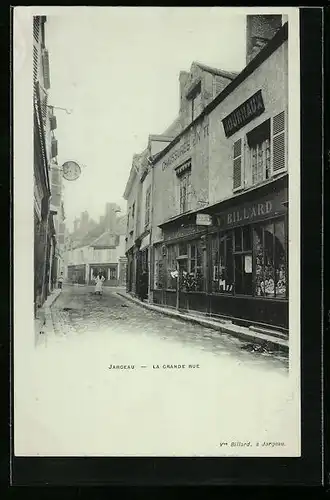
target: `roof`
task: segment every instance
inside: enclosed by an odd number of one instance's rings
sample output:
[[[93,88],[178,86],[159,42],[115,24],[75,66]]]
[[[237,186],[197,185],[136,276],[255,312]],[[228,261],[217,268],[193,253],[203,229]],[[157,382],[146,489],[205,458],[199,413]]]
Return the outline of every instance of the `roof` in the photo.
[[[137,175],[138,175],[140,179],[146,166],[147,160],[149,156],[149,149],[147,148],[139,154],[134,154],[133,157],[132,164],[128,180],[126,184],[125,189],[123,196],[124,199],[127,200],[132,187],[134,181]]]
[[[231,72],[225,71],[221,69],[215,68],[195,61],[193,63],[203,70],[210,73],[227,78],[232,80],[238,76],[239,72]]]
[[[116,246],[116,240],[118,240],[118,236],[117,238],[116,235],[109,231],[106,231],[89,245],[93,247],[94,248],[115,248]]]
[[[171,150],[174,145],[178,143],[182,136],[206,115],[207,115],[214,109],[230,94],[247,78],[288,39],[288,23],[286,23],[278,30],[276,34],[268,43],[248,64],[237,76],[237,77],[228,84],[203,110],[199,115],[174,138],[172,142],[156,155],[152,159],[152,163],[155,164]]]

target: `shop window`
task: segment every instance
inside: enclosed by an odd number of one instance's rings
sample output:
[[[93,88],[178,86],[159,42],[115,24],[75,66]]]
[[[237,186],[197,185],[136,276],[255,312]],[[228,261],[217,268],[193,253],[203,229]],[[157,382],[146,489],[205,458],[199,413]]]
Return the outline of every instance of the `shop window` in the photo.
[[[179,176],[180,196],[180,213],[182,213],[188,211],[191,207],[191,169],[187,169],[183,174]]]
[[[234,229],[234,250],[233,254],[234,262],[234,292],[237,294],[252,295],[252,275],[253,271],[252,266],[252,247],[251,226],[245,226]]]
[[[110,270],[109,275],[109,279],[112,280],[116,280],[117,278],[117,268],[115,267],[110,267],[109,272]]]
[[[174,274],[177,270],[177,260],[178,252],[177,254],[178,249],[177,245],[170,245],[167,247],[166,262],[166,285],[165,285],[167,289],[176,289],[176,281],[175,274]]]
[[[270,120],[268,119],[260,125],[247,134],[248,143],[250,151],[250,161],[252,185],[255,185],[270,178],[271,172],[270,134]]]
[[[233,293],[234,289],[233,282],[233,245],[232,230],[227,233],[221,233],[212,236],[212,264],[213,268],[212,285],[212,291],[218,293]]]
[[[199,240],[188,245],[188,257],[185,268],[182,271],[182,288],[188,291],[202,291],[204,288],[204,282],[202,264],[202,255],[201,244],[200,240]]]
[[[154,246],[154,273],[153,280],[155,289],[163,289],[165,286],[165,265],[166,251],[166,247],[162,246]]]
[[[287,298],[286,273],[286,254],[285,231],[284,220],[273,222],[259,226],[254,228],[255,268],[255,275],[254,292],[256,296]]]

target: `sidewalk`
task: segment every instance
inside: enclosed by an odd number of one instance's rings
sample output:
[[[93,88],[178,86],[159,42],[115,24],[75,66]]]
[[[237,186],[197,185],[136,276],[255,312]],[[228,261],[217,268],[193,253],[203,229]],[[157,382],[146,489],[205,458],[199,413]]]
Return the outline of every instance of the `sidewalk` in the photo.
[[[184,312],[178,311],[174,309],[156,305],[146,302],[142,302],[125,291],[120,290],[117,294],[147,309],[178,319],[198,324],[202,326],[233,335],[245,341],[260,345],[271,350],[280,350],[287,354],[289,350],[289,342],[287,336],[281,332],[258,327],[245,327],[236,325],[230,321],[219,319],[204,317],[202,313]]]
[[[48,335],[54,334],[53,322],[51,314],[51,307],[54,303],[61,293],[62,289],[54,289],[50,294],[40,309],[38,309],[36,317],[34,321],[35,331],[35,346],[45,342]]]

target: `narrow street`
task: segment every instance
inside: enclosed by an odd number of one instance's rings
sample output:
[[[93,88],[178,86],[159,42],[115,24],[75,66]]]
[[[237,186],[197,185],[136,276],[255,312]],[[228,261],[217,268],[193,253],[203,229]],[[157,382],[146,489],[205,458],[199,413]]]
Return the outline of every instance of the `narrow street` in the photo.
[[[66,286],[52,308],[55,333],[45,344],[38,346],[30,364],[29,380],[27,391],[20,391],[22,410],[16,414],[22,423],[16,422],[17,432],[22,432],[28,419],[30,432],[19,442],[39,455],[187,455],[234,455],[236,449],[219,446],[221,442],[246,440],[259,436],[260,440],[285,441],[289,449],[290,433],[284,424],[290,410],[290,387],[286,360],[278,356],[248,352],[242,341],[201,326],[166,317],[132,303],[119,296],[114,289],[105,288],[103,297],[94,296],[93,287]],[[262,454],[283,455],[285,449],[264,449]],[[254,446],[246,449],[246,454],[254,456]]]
[[[131,302],[127,301],[116,293],[116,289],[104,287],[103,297],[94,294],[94,286],[66,286],[59,298],[55,303],[52,309],[52,313],[55,333],[65,335],[71,340],[70,336],[79,334],[79,343],[82,334],[94,344],[100,341],[113,345],[115,338],[118,343],[118,349],[122,343],[125,350],[125,357],[130,356],[130,362],[134,362],[135,353],[131,351],[130,344],[125,343],[128,339],[140,342],[138,348],[149,353],[152,348],[157,345],[163,349],[172,349],[175,357],[177,349],[187,348],[195,350],[195,357],[199,358],[206,351],[218,357],[229,357],[235,363],[243,363],[257,369],[286,371],[287,358],[280,355],[252,352],[245,350],[248,343],[237,339],[227,334],[221,334],[216,331],[191,323],[174,319],[146,309]],[[141,360],[145,364],[152,363],[156,360],[147,355]]]

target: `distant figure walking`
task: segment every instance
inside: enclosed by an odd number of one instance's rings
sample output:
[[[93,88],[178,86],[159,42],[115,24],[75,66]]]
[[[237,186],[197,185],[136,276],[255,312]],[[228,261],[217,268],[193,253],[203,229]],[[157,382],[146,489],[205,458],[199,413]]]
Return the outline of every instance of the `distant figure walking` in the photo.
[[[61,274],[58,279],[58,288],[61,289],[62,289],[64,279],[63,274],[63,272],[61,272]]]
[[[103,289],[103,283],[105,280],[104,276],[100,273],[96,276],[95,281],[96,282],[95,289],[95,294],[97,294],[102,295]]]

